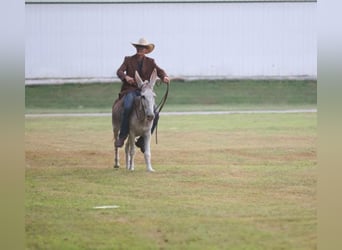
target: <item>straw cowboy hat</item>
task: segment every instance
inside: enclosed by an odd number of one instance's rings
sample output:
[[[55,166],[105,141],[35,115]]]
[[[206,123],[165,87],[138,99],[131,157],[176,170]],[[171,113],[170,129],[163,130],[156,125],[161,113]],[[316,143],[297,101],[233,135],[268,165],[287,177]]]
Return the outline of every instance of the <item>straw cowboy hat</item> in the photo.
[[[149,53],[153,51],[155,46],[153,43],[149,43],[145,38],[140,38],[138,42],[137,43],[133,43],[131,44],[135,47],[139,46],[143,46],[143,47],[147,48],[148,52],[146,53]]]

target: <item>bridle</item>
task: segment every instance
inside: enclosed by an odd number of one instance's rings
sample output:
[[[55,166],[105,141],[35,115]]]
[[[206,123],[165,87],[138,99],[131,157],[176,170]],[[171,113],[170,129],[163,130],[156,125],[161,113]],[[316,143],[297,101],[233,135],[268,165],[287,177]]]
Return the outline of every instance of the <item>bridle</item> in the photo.
[[[139,121],[143,121],[146,117],[146,106],[144,102],[144,101],[146,98],[146,97],[142,95],[140,96],[139,97],[139,105],[133,105],[135,106],[135,110],[137,118]]]
[[[163,108],[166,102],[168,96],[170,81],[168,85],[167,83],[167,87],[165,93],[161,99],[160,103],[154,108],[154,113],[155,113],[159,114]],[[145,118],[146,114],[144,105],[142,100],[144,97],[145,96],[140,96],[139,104],[144,108],[142,108],[143,114],[141,115],[139,114],[139,110],[140,108],[135,107],[135,109],[136,115],[139,121],[143,121]],[[158,124],[157,122],[155,129],[156,140],[156,144],[158,144],[157,132],[158,130]],[[159,83],[156,83],[157,86],[161,85],[160,81]]]

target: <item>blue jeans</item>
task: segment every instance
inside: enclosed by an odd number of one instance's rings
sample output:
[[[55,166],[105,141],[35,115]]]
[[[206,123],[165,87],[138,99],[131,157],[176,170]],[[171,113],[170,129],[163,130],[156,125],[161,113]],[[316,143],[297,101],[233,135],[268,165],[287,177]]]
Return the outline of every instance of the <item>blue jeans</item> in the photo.
[[[119,137],[122,138],[126,138],[129,132],[129,118],[132,112],[134,101],[135,97],[140,96],[140,90],[135,90],[137,91],[132,91],[127,93],[124,97],[122,119],[121,124]]]

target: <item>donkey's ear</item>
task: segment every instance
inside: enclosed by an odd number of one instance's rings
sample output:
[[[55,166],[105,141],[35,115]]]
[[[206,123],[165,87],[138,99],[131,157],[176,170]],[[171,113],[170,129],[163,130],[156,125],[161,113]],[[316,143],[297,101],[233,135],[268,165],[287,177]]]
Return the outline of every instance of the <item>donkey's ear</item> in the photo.
[[[136,70],[135,73],[135,79],[139,88],[141,88],[142,87],[144,83],[141,78],[138,72]]]
[[[156,81],[157,75],[157,70],[155,67],[150,77],[150,81],[149,84],[153,90],[154,85]]]

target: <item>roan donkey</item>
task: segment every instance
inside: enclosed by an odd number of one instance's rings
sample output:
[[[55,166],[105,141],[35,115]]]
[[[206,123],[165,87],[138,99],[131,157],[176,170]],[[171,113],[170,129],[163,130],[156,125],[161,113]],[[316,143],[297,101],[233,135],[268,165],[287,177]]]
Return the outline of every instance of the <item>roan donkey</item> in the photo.
[[[157,76],[157,72],[155,68],[150,77],[150,81],[143,82],[137,71],[135,73],[135,79],[141,91],[141,95],[135,98],[133,107],[129,122],[129,132],[128,139],[125,146],[126,162],[126,169],[133,171],[134,169],[135,140],[137,136],[143,136],[144,140],[145,150],[144,155],[147,171],[154,172],[151,163],[150,140],[151,142],[151,128],[153,123],[154,115],[155,97],[156,95],[153,90]],[[114,103],[112,109],[112,124],[114,136],[114,139],[118,138],[121,121],[121,115],[123,107],[123,98],[120,100]],[[119,154],[117,146],[116,148],[114,143],[115,154],[114,157],[114,168],[120,168],[119,159]]]

